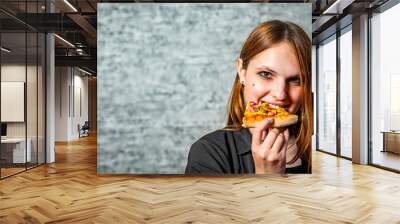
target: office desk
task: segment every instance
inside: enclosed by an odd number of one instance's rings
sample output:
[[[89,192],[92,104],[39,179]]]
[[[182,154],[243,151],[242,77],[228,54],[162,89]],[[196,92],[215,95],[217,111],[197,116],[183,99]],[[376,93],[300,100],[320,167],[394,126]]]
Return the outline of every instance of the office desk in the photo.
[[[5,139],[1,139],[1,146],[2,144],[1,152],[2,158],[5,158],[7,162],[12,163],[20,163],[31,162],[31,145],[32,143],[30,138],[27,138],[27,149],[25,154],[25,138],[7,138]],[[27,161],[24,160],[27,158]]]
[[[383,133],[383,151],[381,152],[390,152],[400,154],[400,132],[398,131],[395,132],[391,131],[384,131],[380,133]]]

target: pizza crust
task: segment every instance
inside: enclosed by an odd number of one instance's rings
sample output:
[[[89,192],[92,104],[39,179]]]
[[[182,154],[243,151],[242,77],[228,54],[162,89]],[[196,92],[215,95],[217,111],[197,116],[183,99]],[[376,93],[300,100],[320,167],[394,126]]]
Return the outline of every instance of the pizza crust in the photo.
[[[288,115],[282,116],[278,116],[272,117],[274,120],[272,127],[278,128],[285,127],[295,124],[298,122],[298,117],[297,115],[289,114]],[[261,120],[260,118],[256,119],[248,120],[247,121],[246,116],[243,119],[243,125],[241,125],[245,128],[254,128],[256,124],[256,123],[269,117],[270,116],[264,116]]]

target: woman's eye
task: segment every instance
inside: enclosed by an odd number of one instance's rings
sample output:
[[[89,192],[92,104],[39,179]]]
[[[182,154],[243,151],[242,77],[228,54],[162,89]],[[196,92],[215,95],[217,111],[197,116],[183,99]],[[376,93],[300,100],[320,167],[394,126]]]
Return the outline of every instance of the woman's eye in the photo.
[[[271,79],[272,78],[272,74],[269,72],[261,71],[263,72],[260,72],[257,74],[263,78],[267,79]]]
[[[298,78],[293,79],[289,80],[289,84],[294,85],[300,85],[300,79]]]

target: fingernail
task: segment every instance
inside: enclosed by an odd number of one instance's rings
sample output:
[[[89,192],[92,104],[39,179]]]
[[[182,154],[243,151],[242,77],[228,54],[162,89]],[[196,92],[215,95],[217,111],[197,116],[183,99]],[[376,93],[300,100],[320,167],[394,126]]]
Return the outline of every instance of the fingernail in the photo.
[[[267,118],[267,120],[271,122],[272,120],[273,122],[273,118]]]

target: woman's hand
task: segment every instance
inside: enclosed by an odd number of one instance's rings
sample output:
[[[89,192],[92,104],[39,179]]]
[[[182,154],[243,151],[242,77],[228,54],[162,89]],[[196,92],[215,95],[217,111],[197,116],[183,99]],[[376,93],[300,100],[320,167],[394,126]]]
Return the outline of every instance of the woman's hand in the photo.
[[[286,166],[286,154],[287,144],[289,137],[289,133],[288,129],[271,128],[273,121],[272,117],[265,120],[257,123],[255,128],[252,131],[252,153],[255,165],[255,174],[274,173],[284,173]]]

